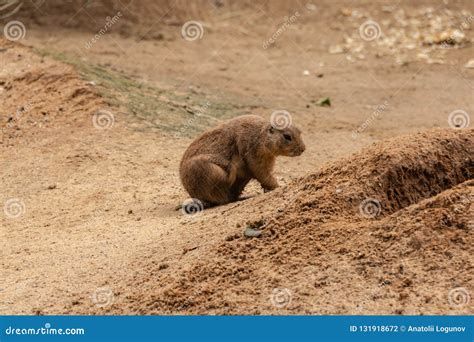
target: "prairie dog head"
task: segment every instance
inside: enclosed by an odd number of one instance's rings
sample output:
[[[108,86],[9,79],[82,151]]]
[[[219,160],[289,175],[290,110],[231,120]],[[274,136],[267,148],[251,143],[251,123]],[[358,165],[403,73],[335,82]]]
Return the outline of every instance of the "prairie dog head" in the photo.
[[[306,147],[301,137],[301,131],[296,127],[292,126],[280,129],[276,128],[269,124],[266,131],[266,148],[271,151],[274,155],[287,156],[293,157],[301,155],[304,151]]]

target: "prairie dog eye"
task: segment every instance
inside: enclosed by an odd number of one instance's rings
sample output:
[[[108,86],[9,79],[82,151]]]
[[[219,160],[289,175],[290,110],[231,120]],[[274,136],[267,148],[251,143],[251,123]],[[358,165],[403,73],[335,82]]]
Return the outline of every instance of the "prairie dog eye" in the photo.
[[[285,133],[284,135],[283,133],[283,138],[284,136],[285,140],[290,141],[292,141],[292,139],[291,135]]]

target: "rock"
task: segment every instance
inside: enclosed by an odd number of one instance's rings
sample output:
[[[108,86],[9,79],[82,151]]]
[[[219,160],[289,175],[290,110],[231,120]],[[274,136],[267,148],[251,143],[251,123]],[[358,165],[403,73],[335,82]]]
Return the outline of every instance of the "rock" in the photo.
[[[393,5],[389,5],[391,6],[382,6],[382,11],[388,13],[394,12],[392,11],[397,7]]]
[[[368,52],[372,50],[377,58],[389,56],[406,55],[406,61],[395,61],[399,65],[404,65],[408,62],[418,60],[428,64],[444,64],[446,58],[441,59],[448,50],[468,46],[470,39],[467,33],[471,26],[467,19],[459,25],[456,18],[461,17],[469,18],[471,14],[466,11],[445,11],[437,8],[427,7],[422,7],[409,13],[402,9],[395,6],[383,6],[382,11],[387,13],[387,18],[374,23],[368,29],[375,34],[380,35],[380,39],[371,43],[369,50],[369,44],[361,39],[366,28],[362,26],[357,18],[360,14],[365,18],[370,17],[368,13],[359,13],[354,9],[342,9],[341,13],[347,17],[347,21],[353,25],[352,33],[344,39],[344,44],[330,46],[329,53],[346,53],[346,59],[350,62],[355,62],[367,56]]]
[[[445,64],[445,61],[440,59],[433,59],[429,58],[427,61],[428,64]]]
[[[331,105],[331,101],[329,97],[325,97],[327,98],[322,98],[315,103],[319,106],[326,107],[332,106]]]
[[[425,53],[418,53],[416,57],[420,60],[427,60],[429,59],[429,55]]]
[[[433,34],[427,35],[422,43],[429,45],[435,44],[439,44],[458,45],[463,43],[466,41],[466,37],[464,33],[458,30],[449,29],[444,31]]]
[[[168,268],[169,266],[168,264],[164,263],[162,264],[160,264],[158,268],[159,270],[163,270]]]
[[[344,48],[340,45],[333,45],[329,47],[329,53],[332,54],[337,54],[344,53]]]
[[[251,238],[256,237],[260,237],[262,233],[262,231],[260,230],[254,229],[250,227],[247,227],[244,232],[244,236]]]
[[[348,8],[342,8],[340,11],[340,13],[344,16],[351,16],[353,12],[352,9]]]
[[[468,61],[464,66],[465,68],[474,69],[474,59],[472,59]]]

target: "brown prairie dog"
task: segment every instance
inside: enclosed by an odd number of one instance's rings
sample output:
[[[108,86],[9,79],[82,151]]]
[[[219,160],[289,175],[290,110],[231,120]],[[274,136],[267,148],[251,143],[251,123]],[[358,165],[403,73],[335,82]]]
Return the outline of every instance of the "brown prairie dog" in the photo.
[[[227,121],[218,127],[204,133],[191,143],[184,154],[180,166],[180,176],[182,184],[192,198],[198,199],[208,206],[224,204],[237,200],[247,184],[252,179],[256,179],[262,186],[265,191],[270,191],[278,187],[278,182],[272,174],[276,156],[299,156],[306,149],[301,137],[301,131],[293,126],[277,129],[271,123],[256,115],[244,115]]]

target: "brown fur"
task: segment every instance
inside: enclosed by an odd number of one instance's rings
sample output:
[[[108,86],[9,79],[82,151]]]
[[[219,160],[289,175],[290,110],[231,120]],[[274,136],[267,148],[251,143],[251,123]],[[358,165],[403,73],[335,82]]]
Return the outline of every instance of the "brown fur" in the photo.
[[[262,186],[265,191],[270,191],[279,186],[272,172],[276,156],[299,156],[305,149],[300,130],[293,126],[283,129],[276,129],[267,121],[257,115],[245,115],[230,120],[215,129],[206,132],[193,141],[184,154],[180,166],[180,176],[182,184],[192,198],[198,199],[209,205],[216,205],[228,203],[237,200],[247,184],[252,179],[256,179]],[[292,141],[287,141],[289,136]]]

